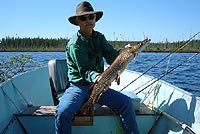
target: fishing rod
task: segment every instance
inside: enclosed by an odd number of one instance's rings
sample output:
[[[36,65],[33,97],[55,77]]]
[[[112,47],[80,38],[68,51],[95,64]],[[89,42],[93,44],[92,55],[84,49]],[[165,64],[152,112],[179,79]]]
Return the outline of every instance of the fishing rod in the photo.
[[[135,89],[134,91],[138,90],[140,88],[148,83],[154,79],[155,79],[154,81],[145,87],[141,90],[136,93],[136,96],[138,94],[153,84],[157,81],[161,79],[162,78],[176,69],[180,66],[189,61],[193,58],[199,54],[200,53],[196,53],[194,54],[188,58],[177,65],[166,72],[160,75],[160,77],[156,78],[157,79],[154,78],[150,80],[141,86]]]
[[[199,132],[195,130],[191,127],[183,122],[179,120],[165,112],[159,109],[158,109],[155,114],[157,115],[161,115],[159,116],[158,117],[153,126],[150,130],[149,133],[152,134],[153,131],[154,133],[155,126],[159,121],[161,118],[162,117],[164,117],[168,119],[179,126],[180,127],[182,128],[184,134],[186,133],[189,134],[200,134],[200,132]]]
[[[198,132],[191,127],[186,124],[185,123],[180,121],[174,117],[163,111],[159,110],[159,113],[170,120],[175,123],[179,126],[186,132],[189,134],[200,134],[200,132]]]
[[[163,58],[158,62],[152,66],[140,75],[128,84],[120,90],[118,91],[121,92],[122,91],[134,82],[140,78],[140,77],[144,75],[153,68],[159,64],[171,55],[181,49],[188,45],[196,36],[200,34],[200,32],[198,32],[194,35],[189,39],[188,39],[184,45],[180,47],[178,47],[173,51]]]

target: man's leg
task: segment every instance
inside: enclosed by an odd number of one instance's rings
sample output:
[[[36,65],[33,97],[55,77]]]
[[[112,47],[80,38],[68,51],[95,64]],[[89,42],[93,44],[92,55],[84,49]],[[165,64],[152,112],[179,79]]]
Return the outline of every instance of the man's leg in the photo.
[[[56,110],[55,123],[56,133],[59,134],[71,134],[71,127],[73,118],[75,114],[81,107],[84,103],[89,97],[89,96],[87,92],[87,88],[88,90],[89,86],[80,86],[78,87],[72,84],[71,84],[69,88],[67,89],[61,98],[60,102],[57,107]]]
[[[134,134],[138,134],[138,129],[137,125],[136,120],[135,110],[131,100],[129,97],[119,92],[112,89],[108,89],[107,91],[102,94],[98,102],[99,103],[103,105],[105,105],[109,107],[114,110],[117,110],[119,112],[120,116],[120,120],[121,120],[124,131],[125,134],[129,134],[133,133]]]

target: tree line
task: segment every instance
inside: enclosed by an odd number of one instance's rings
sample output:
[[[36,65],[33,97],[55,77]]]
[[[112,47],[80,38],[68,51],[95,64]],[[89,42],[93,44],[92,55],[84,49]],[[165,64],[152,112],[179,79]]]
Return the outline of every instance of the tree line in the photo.
[[[43,38],[39,37],[35,38],[22,38],[16,37],[18,38],[10,37],[5,37],[7,38],[2,38],[0,41],[0,51],[2,52],[21,51],[65,51],[66,45],[69,40],[70,39],[60,38]],[[182,47],[183,45],[184,47],[177,52],[200,52],[200,40],[193,40],[188,43],[185,41],[169,42],[167,41],[163,42],[159,42],[155,43],[151,42],[149,46],[144,50],[147,52],[170,52]],[[138,41],[110,41],[108,42],[116,48],[116,49],[120,49],[124,47],[127,44],[134,44]],[[184,45],[187,44],[186,46]]]
[[[68,39],[60,38],[54,39],[56,38],[39,38],[41,37],[33,38],[23,38],[5,37],[7,38],[2,38],[0,41],[0,51],[64,51],[66,46],[66,41],[67,43]]]

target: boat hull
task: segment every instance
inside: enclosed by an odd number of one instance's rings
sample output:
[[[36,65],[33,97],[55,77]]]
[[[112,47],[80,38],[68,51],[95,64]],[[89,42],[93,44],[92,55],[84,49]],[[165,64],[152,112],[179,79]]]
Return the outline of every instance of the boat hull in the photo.
[[[53,101],[50,88],[48,71],[47,66],[15,77],[5,82],[0,85],[0,107],[1,111],[0,122],[0,133],[12,134],[17,132],[20,133],[24,133],[25,130],[29,133],[55,133],[54,120],[54,115],[46,116],[24,116],[19,117],[18,115],[28,108],[32,106],[53,106]],[[199,119],[200,111],[200,98],[195,96],[194,95],[163,81],[159,81],[154,84],[138,94],[137,93],[138,97],[142,99],[147,97],[147,99],[140,101],[143,103],[140,105],[147,105],[148,107],[156,112],[159,110],[163,110],[168,114],[183,122],[197,131],[200,131],[200,117]],[[140,134],[150,133],[157,134],[164,133],[175,134],[179,134],[183,133],[184,129],[183,129],[172,121],[165,117],[159,114],[158,115],[152,114],[137,114],[137,117],[136,117],[139,128]],[[72,130],[74,134],[79,133],[122,133],[121,127],[118,116],[113,114],[108,116],[94,116],[94,126],[73,126]],[[111,87],[112,88],[119,91],[120,90],[134,79],[138,77],[141,74],[136,72],[126,70],[121,76],[121,83],[119,86],[113,83]],[[124,92],[132,92],[139,87],[152,78],[152,77],[143,75],[140,79],[137,80],[127,88],[122,91]],[[157,89],[155,88],[158,83],[162,85]],[[147,92],[152,91],[151,94]]]

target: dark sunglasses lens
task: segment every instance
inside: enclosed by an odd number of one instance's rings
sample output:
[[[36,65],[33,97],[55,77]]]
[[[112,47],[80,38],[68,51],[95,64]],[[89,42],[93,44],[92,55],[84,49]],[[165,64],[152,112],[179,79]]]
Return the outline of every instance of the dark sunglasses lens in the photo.
[[[86,21],[87,18],[85,16],[81,16],[80,15],[79,20],[84,21]]]
[[[81,16],[77,18],[82,21],[86,21],[88,17],[89,20],[93,20],[94,19],[94,15],[93,14],[91,15],[87,16],[89,17]]]
[[[88,19],[89,17],[89,20],[93,20],[94,19],[94,15],[89,15]]]

